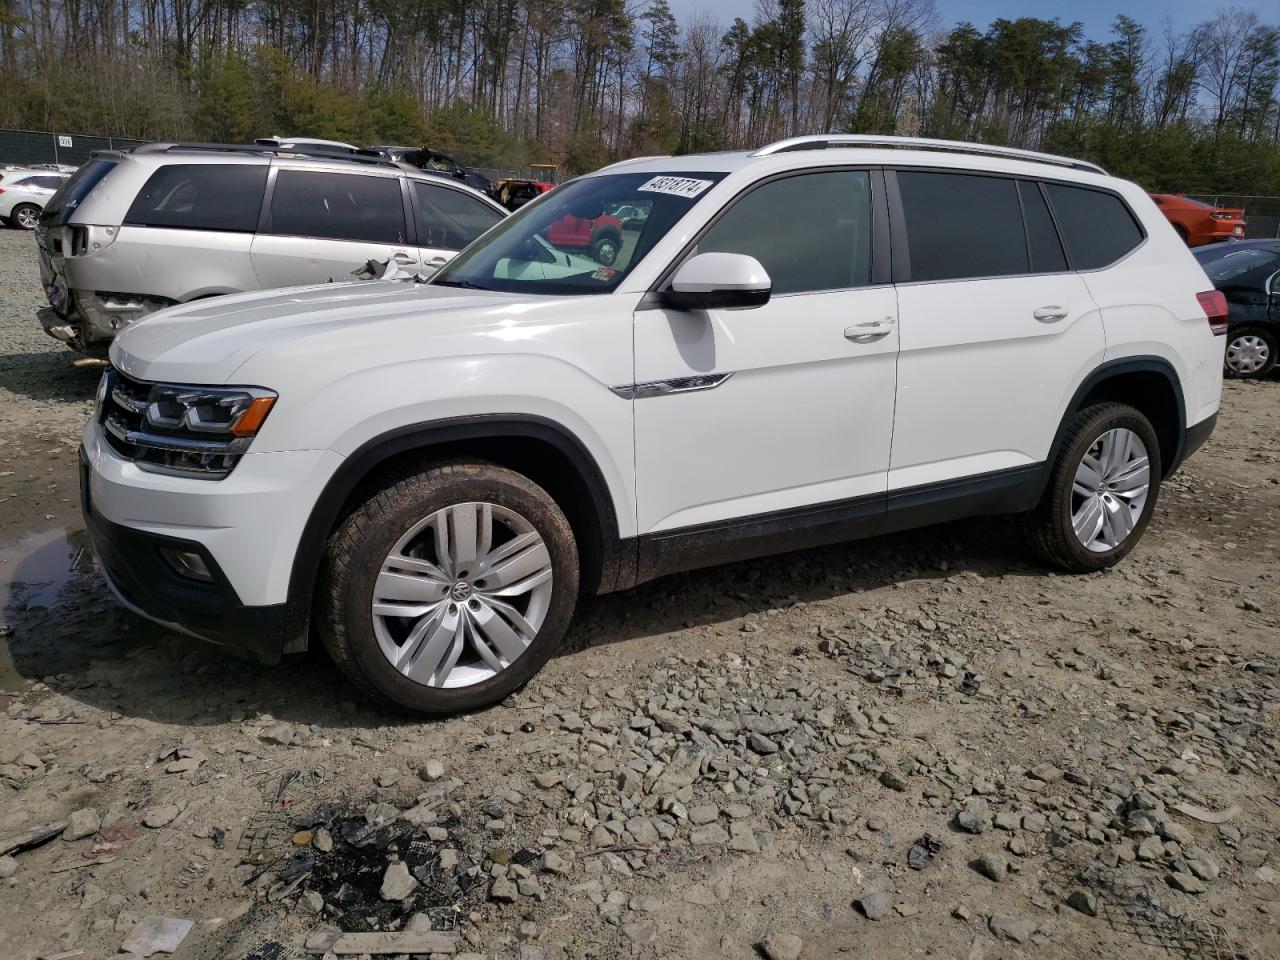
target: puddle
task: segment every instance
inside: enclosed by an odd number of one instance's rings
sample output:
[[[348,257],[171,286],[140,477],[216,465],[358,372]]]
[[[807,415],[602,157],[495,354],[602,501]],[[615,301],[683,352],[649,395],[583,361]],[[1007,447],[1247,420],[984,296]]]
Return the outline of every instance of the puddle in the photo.
[[[51,609],[56,605],[63,590],[72,580],[93,570],[94,561],[87,531],[82,527],[60,528],[26,535],[15,543],[0,547],[0,623],[12,627],[17,614],[26,610]],[[0,690],[9,690],[20,684],[22,679],[15,667],[9,647],[9,637],[1,637],[0,642]]]

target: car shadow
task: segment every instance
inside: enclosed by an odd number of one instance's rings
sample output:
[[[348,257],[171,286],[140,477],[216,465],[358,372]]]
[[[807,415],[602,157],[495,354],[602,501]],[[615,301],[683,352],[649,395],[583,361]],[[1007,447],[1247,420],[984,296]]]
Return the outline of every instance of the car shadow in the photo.
[[[66,547],[44,545],[45,555],[22,558],[4,573],[8,597],[3,619],[14,632],[0,643],[0,695],[35,681],[93,710],[197,729],[263,713],[292,723],[315,724],[332,731],[418,724],[422,719],[362,699],[314,642],[311,651],[269,667],[243,661],[211,645],[177,634],[133,615],[115,601],[83,553],[83,532],[72,531]],[[851,598],[855,609],[861,595],[896,584],[972,573],[984,577],[1043,576],[1043,569],[1027,563],[1005,519],[991,518],[958,522],[924,530],[747,561],[666,577],[630,590],[583,601],[558,658],[572,660],[601,647],[620,643],[638,644],[694,626],[741,630],[741,621],[793,605]],[[51,592],[48,550],[64,550],[75,567]],[[887,597],[866,600],[868,611],[884,607]]]
[[[0,355],[0,386],[19,396],[38,401],[92,401],[103,368],[96,365],[76,367],[73,362],[81,356],[67,348],[56,348],[46,351],[13,353]]]

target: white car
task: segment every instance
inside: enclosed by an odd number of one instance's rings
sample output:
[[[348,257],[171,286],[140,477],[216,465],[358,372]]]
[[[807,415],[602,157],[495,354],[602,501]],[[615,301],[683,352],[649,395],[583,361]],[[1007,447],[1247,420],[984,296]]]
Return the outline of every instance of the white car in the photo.
[[[22,229],[33,230],[38,224],[41,212],[54,193],[68,178],[68,174],[44,170],[6,170],[0,177],[0,218],[11,225]]]
[[[581,594],[615,591],[668,573],[978,514],[1020,514],[1041,557],[1065,571],[1099,571],[1133,549],[1155,511],[1160,484],[1212,432],[1220,400],[1226,304],[1144,191],[1084,162],[1008,149],[944,142],[833,135],[784,141],[753,152],[645,159],[616,164],[557,188],[485,234],[426,283],[327,284],[179,306],[147,317],[118,336],[83,443],[83,509],[108,581],[124,603],[150,618],[270,662],[318,637],[358,687],[415,711],[442,713],[484,706],[521,686],[554,654]],[[606,266],[547,241],[624,204],[644,210],[643,223]]]

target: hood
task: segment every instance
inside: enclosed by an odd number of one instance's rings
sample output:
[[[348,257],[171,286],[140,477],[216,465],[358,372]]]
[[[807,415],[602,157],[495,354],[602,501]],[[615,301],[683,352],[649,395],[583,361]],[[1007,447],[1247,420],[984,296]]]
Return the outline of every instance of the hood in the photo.
[[[415,341],[508,322],[514,313],[525,313],[531,304],[545,303],[556,298],[470,290],[397,281],[355,281],[212,298],[156,312],[131,325],[114,339],[110,352],[112,363],[126,374],[139,380],[213,384],[230,382],[238,369],[258,353],[291,349],[319,337],[332,337],[335,344],[350,340],[349,333],[362,342],[411,335]]]

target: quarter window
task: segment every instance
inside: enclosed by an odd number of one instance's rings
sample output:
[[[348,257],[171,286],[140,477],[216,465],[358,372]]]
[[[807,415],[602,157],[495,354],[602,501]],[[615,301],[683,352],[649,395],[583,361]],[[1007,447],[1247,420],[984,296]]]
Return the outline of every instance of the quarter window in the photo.
[[[279,170],[271,199],[270,230],[272,234],[402,245],[406,240],[405,218],[399,177],[379,177],[311,171]]]
[[[129,208],[124,221],[129,225],[254,233],[259,215],[267,172],[267,165],[215,164],[174,164],[161,167],[152,174]]]
[[[1116,195],[1098,190],[1055,183],[1046,183],[1046,189],[1064,239],[1073,269],[1082,270],[1098,269],[1112,264],[1133,250],[1143,241],[1144,235],[1123,201]]]
[[[1026,274],[1030,265],[1016,183],[1013,179],[975,175],[911,171],[898,171],[897,176],[907,228],[911,281],[951,280]]]
[[[770,276],[774,294],[837,290],[863,286],[869,282],[870,246],[870,182],[866,171],[831,171],[793,176],[762,184],[735,203],[699,241],[696,253],[725,252],[749,255],[758,260]]]
[[[483,202],[458,190],[415,181],[413,186],[420,246],[453,250],[460,250],[503,218],[502,214]]]

